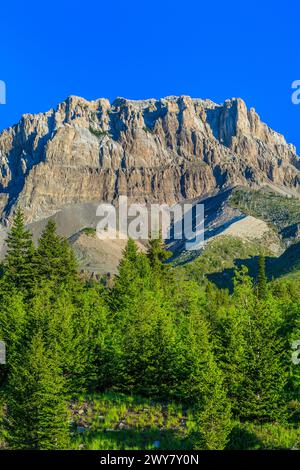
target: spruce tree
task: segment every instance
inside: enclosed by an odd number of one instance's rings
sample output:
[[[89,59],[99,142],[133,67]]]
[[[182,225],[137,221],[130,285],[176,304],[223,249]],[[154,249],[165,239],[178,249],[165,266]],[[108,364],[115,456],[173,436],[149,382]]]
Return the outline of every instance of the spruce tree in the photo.
[[[199,389],[200,395],[195,407],[195,419],[197,432],[193,440],[194,448],[208,450],[223,450],[226,446],[229,440],[229,436],[233,426],[231,412],[230,402],[227,397],[222,374],[212,357],[210,362],[206,364],[206,368],[202,375],[202,383]]]
[[[115,328],[118,332],[119,369],[118,378],[119,386],[124,390],[162,398],[170,394],[174,386],[174,370],[176,362],[174,356],[176,349],[176,331],[168,312],[163,303],[163,299],[160,294],[147,289],[134,292],[134,296],[122,308],[118,313],[116,320]]]
[[[99,291],[93,288],[71,292],[68,285],[54,286],[50,283],[49,285],[45,284],[39,289],[35,291],[35,297],[31,300],[27,318],[27,337],[33,336],[38,329],[42,335],[46,349],[52,348],[57,356],[57,363],[65,378],[65,390],[74,396],[79,390],[83,392],[96,384],[98,380],[97,375],[99,356],[105,348],[106,331],[108,327],[106,317],[106,310]]]
[[[286,354],[286,345],[280,334],[280,324],[278,311],[275,299],[270,298],[267,300],[257,300],[253,308],[249,313],[249,323],[244,335],[246,341],[245,356],[243,363],[243,377],[241,382],[240,393],[238,400],[239,406],[239,414],[243,419],[254,420],[259,422],[276,421],[285,421],[287,409],[286,404],[285,389],[289,375],[289,370],[285,360]]]
[[[26,291],[33,286],[35,273],[33,260],[34,254],[34,247],[31,233],[25,227],[23,214],[21,209],[18,207],[9,233],[6,241],[7,245],[7,251],[4,264],[4,270],[6,282],[19,289]]]
[[[158,237],[149,239],[149,245],[148,249],[147,254],[151,267],[156,276],[162,275],[162,273],[166,271],[167,267],[164,263],[171,257],[171,253],[166,250],[161,234],[160,233]]]
[[[240,396],[245,370],[245,365],[248,345],[247,342],[246,333],[251,327],[251,315],[255,307],[256,297],[254,291],[252,278],[248,274],[247,270],[244,266],[235,272],[234,283],[234,291],[229,301],[225,306],[219,304],[215,317],[215,321],[214,330],[216,346],[215,350],[224,375],[224,380],[228,390],[228,395],[231,401],[232,409],[235,414],[239,414],[240,408]]]
[[[50,280],[59,283],[64,282],[62,283],[72,282],[76,277],[76,268],[77,266],[73,251],[67,240],[56,233],[56,225],[53,220],[49,220],[40,238],[35,260],[37,267],[37,272],[40,280]]]
[[[123,260],[127,260],[131,262],[133,265],[136,264],[137,264],[138,256],[138,250],[137,246],[135,242],[132,238],[128,238],[127,244],[124,250],[123,251]],[[122,266],[122,262],[121,260],[121,264]]]
[[[111,292],[110,303],[113,310],[119,310],[128,305],[135,297],[138,293],[149,285],[151,281],[151,269],[147,258],[144,253],[139,253],[135,241],[129,238],[126,246],[123,252],[123,256],[119,264],[118,273],[115,279],[115,285]]]
[[[235,415],[242,418],[262,422],[285,419],[286,409],[284,401],[285,387],[288,377],[288,373],[285,361],[285,346],[280,334],[281,321],[277,303],[271,296],[261,299],[257,298],[255,287],[252,280],[248,275],[246,267],[242,267],[235,275],[234,284],[234,292],[231,299],[231,306],[223,311],[219,321],[219,328],[218,335],[220,339],[217,351],[219,360],[225,375],[225,379]]]
[[[40,333],[36,333],[29,344],[23,346],[18,359],[13,364],[8,383],[7,398],[7,438],[9,446],[14,449],[25,449],[48,450],[68,448],[69,442],[69,421],[64,393],[64,381],[55,356],[52,351],[47,349]]]
[[[222,373],[216,362],[214,355],[207,322],[200,311],[194,306],[189,315],[187,322],[187,330],[184,336],[184,344],[186,349],[183,369],[186,377],[182,382],[183,391],[182,395],[190,406],[193,406],[195,421],[196,426],[192,435],[193,448],[198,449],[217,450],[225,448],[232,426],[230,402],[227,397],[227,392]]]

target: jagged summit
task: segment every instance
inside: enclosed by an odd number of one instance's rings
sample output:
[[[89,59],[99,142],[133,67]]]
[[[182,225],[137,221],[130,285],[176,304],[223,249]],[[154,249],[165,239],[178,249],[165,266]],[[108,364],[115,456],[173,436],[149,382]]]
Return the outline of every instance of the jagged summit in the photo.
[[[91,101],[71,95],[56,108],[44,113],[23,115],[19,123],[0,134],[0,214],[3,222],[7,219],[18,201],[23,205],[28,222],[47,217],[67,206],[90,202],[115,201],[120,194],[126,194],[136,201],[173,203],[180,200],[196,198],[237,185],[259,186],[269,184],[295,194],[299,193],[299,160],[294,146],[286,143],[284,137],[263,123],[253,108],[248,109],[241,98],[232,98],[219,105],[209,100],[193,99],[188,96],[171,96],[160,99],[134,100],[119,97],[112,102],[103,98]]]

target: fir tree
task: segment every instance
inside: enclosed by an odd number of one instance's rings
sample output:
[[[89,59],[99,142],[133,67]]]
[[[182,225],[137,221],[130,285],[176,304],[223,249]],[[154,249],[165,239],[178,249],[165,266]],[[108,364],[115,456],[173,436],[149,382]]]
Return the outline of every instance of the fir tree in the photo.
[[[149,245],[147,254],[151,267],[153,271],[156,275],[160,275],[166,271],[166,267],[165,262],[167,260],[171,257],[171,253],[166,249],[160,233],[159,237],[151,238],[149,241]]]
[[[23,214],[21,209],[18,206],[8,237],[6,241],[7,245],[7,253],[5,258],[4,269],[6,282],[14,286],[19,289],[28,290],[34,283],[35,274],[33,261],[34,253],[34,247],[31,234],[25,227]]]
[[[50,280],[59,283],[65,283],[73,281],[76,277],[76,262],[73,251],[66,239],[56,234],[56,225],[53,220],[49,220],[39,240],[39,245],[36,254],[35,262],[36,262],[39,280]]]
[[[254,292],[252,279],[248,274],[247,268],[243,266],[235,272],[234,283],[234,290],[233,294],[229,300],[229,304],[224,305],[218,305],[216,317],[217,326],[215,328],[216,352],[224,375],[224,379],[228,390],[228,394],[232,405],[232,409],[234,413],[238,414],[240,410],[240,396],[245,370],[245,363],[247,360],[247,343],[246,332],[251,332],[251,315],[255,307],[256,297]]]
[[[258,268],[258,275],[257,290],[257,294],[260,299],[264,299],[266,297],[267,293],[267,279],[265,269],[265,257],[261,255],[260,257],[259,255]]]
[[[211,360],[202,376],[202,385],[200,388],[200,398],[195,407],[195,416],[197,433],[193,440],[194,448],[198,449],[213,450],[223,450],[226,446],[229,440],[230,433],[233,425],[232,421],[230,401],[228,400],[224,386],[222,374],[215,362]]]
[[[246,342],[243,376],[240,389],[240,394],[238,400],[240,416],[244,419],[255,420],[259,422],[274,421],[284,421],[286,417],[286,404],[285,389],[289,375],[289,373],[285,359],[286,354],[285,343],[281,337],[279,329],[280,325],[276,303],[273,298],[266,301],[257,300],[252,311],[249,311],[250,318],[249,323],[244,335]]]
[[[151,269],[147,257],[142,253],[138,252],[135,241],[129,238],[126,246],[123,252],[123,256],[120,262],[117,275],[115,279],[115,283],[110,300],[111,306],[114,310],[118,310],[129,304],[139,292],[149,285],[151,276]]]
[[[132,238],[128,238],[127,244],[123,252],[123,260],[127,260],[131,262],[134,265],[136,265],[138,260],[138,251],[137,246],[135,242]],[[122,262],[121,260],[121,264],[122,266]]]
[[[29,345],[22,348],[18,360],[14,362],[9,379],[7,396],[8,404],[7,416],[8,428],[8,442],[10,447],[14,449],[34,449],[47,450],[68,448],[69,442],[69,424],[64,392],[64,381],[54,355],[52,356],[50,351],[46,349],[41,334],[37,333],[33,336]]]
[[[288,372],[285,363],[285,346],[280,334],[281,321],[276,301],[270,297],[258,300],[252,280],[248,275],[246,267],[242,267],[240,271],[236,272],[234,283],[234,292],[232,296],[230,307],[224,312],[219,325],[220,329],[218,334],[221,339],[219,345],[218,354],[224,373],[235,415],[243,418],[261,422],[279,419],[284,420],[286,413],[286,407],[284,402],[285,386],[287,382]]]
[[[195,431],[192,435],[193,446],[197,449],[219,450],[225,448],[232,427],[230,402],[227,397],[223,376],[216,362],[213,352],[210,338],[208,325],[201,312],[193,308],[189,316],[187,326],[188,330],[184,336],[184,341],[186,349],[185,358],[185,369],[187,374],[187,378],[183,383],[184,390],[182,396],[186,395],[186,399],[188,403],[193,405],[196,425]]]
[[[116,328],[119,332],[119,347],[117,348],[120,352],[119,359],[119,384],[123,389],[132,390],[149,396],[162,397],[170,396],[173,392],[176,363],[175,355],[177,346],[176,339],[176,331],[168,312],[163,303],[163,299],[160,293],[144,289],[137,293],[118,314]]]

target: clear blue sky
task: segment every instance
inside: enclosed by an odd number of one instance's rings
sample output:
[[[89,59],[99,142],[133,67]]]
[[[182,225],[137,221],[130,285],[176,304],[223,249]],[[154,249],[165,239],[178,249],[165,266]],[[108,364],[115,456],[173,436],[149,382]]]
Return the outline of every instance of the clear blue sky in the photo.
[[[253,106],[269,125],[283,134],[300,149],[300,106],[291,104],[291,83],[300,78],[300,60],[299,41],[300,1],[244,1],[158,0],[98,1],[94,0],[76,1],[53,0],[44,2],[15,0],[14,2],[1,2],[0,17],[0,79],[7,83],[7,105],[0,105],[0,129],[17,122],[23,113],[46,111],[71,94],[79,95],[91,100],[104,96],[112,100],[119,95],[134,99],[185,94],[195,97],[209,98],[219,103],[230,97],[242,97],[249,106]]]

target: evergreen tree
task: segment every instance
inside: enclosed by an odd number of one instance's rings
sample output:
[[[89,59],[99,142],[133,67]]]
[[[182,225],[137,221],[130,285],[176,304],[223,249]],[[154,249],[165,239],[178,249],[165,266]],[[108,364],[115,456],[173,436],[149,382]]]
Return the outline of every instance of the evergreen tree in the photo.
[[[7,283],[19,289],[27,291],[34,283],[34,278],[35,274],[33,261],[34,253],[34,247],[31,234],[25,227],[23,214],[21,209],[18,207],[9,233],[6,241],[7,245],[7,253],[5,259],[4,266],[5,278]]]
[[[248,274],[247,268],[243,267],[235,272],[234,283],[234,291],[228,304],[218,306],[215,318],[214,332],[216,345],[215,350],[221,367],[224,374],[224,378],[228,391],[228,395],[232,405],[232,409],[235,414],[239,414],[240,410],[240,396],[245,370],[245,363],[247,360],[247,345],[246,333],[251,327],[251,315],[255,307],[256,298],[253,287],[253,282],[251,278]]]
[[[122,259],[121,264],[122,266],[122,261],[127,260],[131,262],[134,265],[136,265],[138,260],[138,251],[137,246],[135,242],[132,238],[128,238],[127,244],[123,252],[123,260]]]
[[[50,280],[59,283],[65,283],[74,281],[76,278],[76,262],[73,251],[66,239],[56,234],[56,225],[53,220],[49,220],[39,240],[39,245],[36,254],[35,260],[37,267],[37,271],[39,278],[39,282],[42,280]]]
[[[160,233],[159,237],[149,239],[149,245],[147,253],[151,268],[156,276],[160,276],[167,271],[167,266],[163,263],[171,257],[171,253],[166,249]]]
[[[42,336],[45,346],[54,350],[57,356],[58,364],[65,378],[65,389],[74,396],[79,391],[83,392],[96,385],[99,380],[97,376],[98,363],[105,353],[106,340],[109,334],[109,328],[107,320],[107,311],[100,293],[100,289],[91,288],[78,290],[74,293],[69,291],[69,286],[62,285],[54,288],[50,282],[50,285],[44,284],[40,289],[35,291],[35,295],[31,301],[27,317],[28,322],[27,329],[27,336],[32,336],[38,330]]]
[[[184,388],[182,396],[186,395],[186,400],[194,409],[196,428],[192,436],[193,446],[197,449],[219,450],[225,447],[232,427],[230,402],[227,397],[226,390],[222,374],[215,360],[210,339],[208,325],[201,312],[194,308],[190,313],[187,325],[188,329],[184,339],[186,349],[185,358],[185,370],[187,374],[187,378],[182,384]]]
[[[280,325],[276,303],[273,298],[266,301],[257,300],[253,310],[249,312],[250,318],[249,324],[245,334],[246,345],[243,377],[240,389],[240,395],[238,400],[239,406],[239,414],[243,419],[254,420],[261,422],[272,421],[284,421],[286,417],[286,402],[285,389],[289,374],[285,358],[286,354],[285,343],[280,335]]]
[[[230,433],[233,427],[230,402],[227,397],[221,372],[214,361],[212,359],[202,376],[203,383],[199,391],[201,391],[200,398],[195,407],[195,416],[197,431],[196,437],[193,440],[194,448],[198,449],[213,450],[223,450],[226,446],[228,442]]]
[[[251,278],[248,276],[246,267],[242,267],[240,271],[236,272],[231,306],[226,313],[220,320],[220,326],[219,335],[221,339],[218,354],[224,372],[235,414],[244,419],[256,420],[260,422],[284,419],[286,412],[284,398],[288,372],[285,362],[285,346],[280,334],[281,320],[276,301],[271,297],[263,299],[257,299]]]
[[[138,253],[137,247],[135,241],[129,238],[126,246],[123,252],[123,256],[120,262],[117,275],[115,279],[115,284],[113,289],[112,289],[110,301],[111,307],[115,310],[121,309],[129,304],[140,291],[149,287],[151,280],[151,269],[147,257],[142,253]]]
[[[164,304],[162,293],[149,291],[144,289],[137,293],[119,313],[114,326],[118,332],[119,345],[117,349],[119,353],[119,366],[118,383],[123,390],[132,391],[150,396],[161,397],[169,397],[173,392],[176,384],[175,380],[177,341],[175,328],[167,308]]]
[[[45,347],[41,334],[37,333],[33,336],[29,345],[22,348],[18,359],[13,363],[8,385],[7,402],[8,442],[10,447],[14,449],[34,449],[47,450],[68,448],[69,442],[69,424],[64,392],[64,381],[55,357]]]
[[[265,269],[265,257],[261,255],[260,257],[259,255],[258,268],[258,275],[257,290],[257,294],[260,299],[264,299],[266,297],[267,293],[267,279]]]

